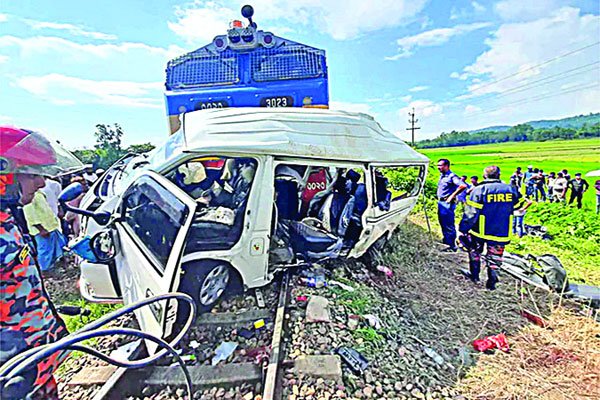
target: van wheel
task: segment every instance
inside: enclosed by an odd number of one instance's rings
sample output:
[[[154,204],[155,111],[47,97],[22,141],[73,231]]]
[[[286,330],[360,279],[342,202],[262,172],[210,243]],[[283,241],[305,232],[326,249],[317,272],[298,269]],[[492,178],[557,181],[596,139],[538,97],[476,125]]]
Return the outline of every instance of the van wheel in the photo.
[[[360,261],[364,264],[369,268],[374,268],[381,257],[381,253],[388,241],[388,236],[385,232],[380,238],[378,238],[360,258]]]
[[[180,290],[192,296],[196,302],[198,314],[210,311],[218,302],[221,299],[226,296],[231,289],[238,286],[239,278],[237,272],[227,263],[220,261],[201,261],[203,262],[194,263],[186,268],[186,273],[183,275]]]

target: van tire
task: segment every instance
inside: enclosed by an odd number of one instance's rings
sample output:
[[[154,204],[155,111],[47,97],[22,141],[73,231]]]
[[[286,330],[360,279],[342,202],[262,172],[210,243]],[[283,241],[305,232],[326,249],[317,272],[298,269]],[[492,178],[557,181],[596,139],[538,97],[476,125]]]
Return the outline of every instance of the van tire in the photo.
[[[368,250],[358,259],[369,268],[375,268],[380,258],[381,253],[384,248],[389,240],[389,236],[387,232],[385,232],[374,242],[371,245]]]
[[[197,309],[197,314],[208,312],[222,299],[229,296],[231,290],[238,292],[240,285],[240,280],[239,273],[226,262],[221,260],[203,260],[187,264],[184,269],[185,273],[182,276],[179,290],[189,295],[195,300]]]

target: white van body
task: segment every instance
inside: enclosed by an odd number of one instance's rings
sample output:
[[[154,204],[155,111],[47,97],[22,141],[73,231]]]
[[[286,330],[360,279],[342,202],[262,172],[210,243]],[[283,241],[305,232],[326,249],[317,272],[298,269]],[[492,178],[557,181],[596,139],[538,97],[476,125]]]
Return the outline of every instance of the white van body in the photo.
[[[115,259],[107,264],[81,262],[80,290],[84,298],[93,302],[123,302],[128,304],[149,296],[176,291],[189,291],[196,274],[206,275],[203,270],[208,269],[216,286],[237,280],[246,289],[264,286],[272,281],[275,273],[287,265],[269,263],[275,228],[284,220],[276,204],[275,180],[291,180],[299,188],[298,197],[313,195],[313,191],[333,187],[334,181],[353,185],[347,176],[352,176],[366,193],[366,208],[359,217],[360,233],[341,257],[360,257],[376,242],[389,237],[396,227],[403,222],[416,203],[425,181],[428,159],[385,130],[371,117],[365,114],[309,108],[228,108],[192,112],[184,115],[181,130],[170,137],[165,144],[147,156],[129,157],[106,172],[82,200],[82,209],[111,211],[115,220],[107,227],[114,232],[118,253]],[[204,246],[197,233],[198,212],[207,207],[175,183],[173,177],[185,173],[207,176],[209,169],[191,170],[198,163],[224,165],[220,171],[252,168],[252,178],[241,215],[235,214],[233,227],[240,218],[239,236],[227,246]],[[176,316],[176,305],[165,304],[137,314],[143,329],[170,335]],[[409,182],[407,192],[380,205],[376,200],[375,178],[391,172],[401,177],[410,172],[414,182]],[[83,222],[83,235],[92,235],[105,228],[86,217]],[[227,207],[212,207],[210,214],[225,218],[230,214]],[[213,293],[208,290],[210,303],[224,291]],[[325,179],[322,183],[309,182],[312,176]],[[278,171],[293,171],[288,176],[278,175]],[[209,278],[197,283],[206,286]],[[324,230],[318,220],[316,230]],[[245,182],[238,171],[238,182]],[[293,221],[295,227],[305,222]]]

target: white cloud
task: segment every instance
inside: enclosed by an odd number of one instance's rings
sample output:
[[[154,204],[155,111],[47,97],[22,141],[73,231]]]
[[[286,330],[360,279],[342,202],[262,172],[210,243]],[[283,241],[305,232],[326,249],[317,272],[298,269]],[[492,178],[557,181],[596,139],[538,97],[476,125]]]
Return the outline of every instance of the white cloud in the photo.
[[[504,0],[495,4],[494,8],[497,14],[502,18],[506,20],[518,20],[520,21],[533,19],[547,16],[549,12],[558,8],[560,3],[559,0],[536,0],[532,1],[514,0]]]
[[[412,95],[408,95],[404,96],[400,98],[402,101],[407,103],[411,101],[412,97]]]
[[[331,0],[327,1],[311,0],[297,0],[293,2],[282,0],[257,0],[252,3],[255,10],[255,19],[261,28],[265,27],[277,34],[270,26],[281,25],[281,20],[294,25],[301,25],[308,29],[317,29],[337,40],[345,40],[357,37],[365,33],[400,25],[411,21],[425,6],[427,0],[380,0],[377,5],[361,0]],[[225,33],[230,19],[242,19],[239,10],[246,0],[236,0],[232,3],[226,4],[224,0],[205,1],[197,0],[186,5],[175,7],[175,21],[168,23],[169,28],[178,35],[193,43],[205,43],[213,39],[214,34]]]
[[[7,35],[5,36],[0,36],[0,48],[18,47],[21,51],[21,55],[26,56],[37,56],[41,54],[59,54],[81,59],[81,56],[88,55],[104,59],[137,51],[167,57],[173,57],[182,53],[182,49],[175,46],[166,49],[147,45],[143,43],[131,42],[123,42],[116,44],[82,44],[61,38],[49,36],[39,36],[23,38]]]
[[[384,58],[387,60],[396,60],[400,58],[412,56],[415,48],[424,47],[438,46],[448,42],[451,38],[490,26],[490,23],[473,23],[471,24],[463,24],[448,28],[439,28],[427,31],[411,36],[403,37],[397,40],[397,44],[399,47],[399,52],[397,55]]]
[[[460,18],[461,16],[461,15],[456,7],[453,6],[451,9],[449,19],[452,20],[456,20]]]
[[[423,30],[427,28],[432,25],[433,25],[433,21],[430,17],[426,16],[424,16],[421,21],[421,26],[420,24],[421,30]]]
[[[490,49],[479,56],[474,63],[464,68],[469,77],[476,77],[484,80],[470,85],[469,90],[479,95],[507,90],[526,83],[535,77],[553,75],[597,61],[598,45],[579,52],[559,58],[552,62],[541,64],[569,52],[597,42],[600,32],[600,16],[590,14],[581,16],[579,9],[566,7],[556,11],[549,17],[528,22],[503,24],[486,42]],[[590,81],[597,81],[597,67],[576,75],[578,79],[588,77]],[[513,74],[518,75],[505,79]]]
[[[464,73],[452,72],[450,75],[451,78],[462,80],[464,81],[464,80],[468,79],[469,75],[470,74]]]
[[[483,110],[479,107],[471,105],[466,105],[468,106],[465,106],[464,112],[466,115],[470,115],[481,111]]]
[[[338,110],[354,112],[358,112],[367,114],[371,114],[372,109],[370,105],[365,103],[339,102],[341,101],[331,101],[329,107],[333,110]]]
[[[49,22],[26,19],[22,19],[25,23],[35,30],[42,30],[46,29],[51,30],[67,31],[71,35],[84,37],[101,40],[116,40],[118,36],[89,30],[82,26],[64,23]]]
[[[405,107],[399,110],[399,114],[400,118],[405,118],[408,114],[409,111],[410,113],[414,107],[415,110],[416,118],[425,117],[432,117],[430,116],[438,117],[442,114],[443,108],[441,105],[429,100],[414,100]]]
[[[4,55],[0,55],[0,64],[6,63],[9,59],[9,57]]]
[[[475,12],[480,13],[486,11],[486,7],[476,1],[472,1],[471,4]]]
[[[418,92],[426,90],[430,87],[428,86],[416,86],[409,89],[408,88],[409,92]]]
[[[8,15],[6,14],[0,13],[0,23],[2,22],[6,22],[8,19]]]
[[[84,79],[58,74],[49,74],[42,76],[25,76],[16,78],[14,84],[19,87],[36,96],[58,105],[72,105],[78,103],[86,103],[145,108],[163,108],[161,95],[162,84],[153,82],[146,83],[140,82],[116,81],[99,81]]]

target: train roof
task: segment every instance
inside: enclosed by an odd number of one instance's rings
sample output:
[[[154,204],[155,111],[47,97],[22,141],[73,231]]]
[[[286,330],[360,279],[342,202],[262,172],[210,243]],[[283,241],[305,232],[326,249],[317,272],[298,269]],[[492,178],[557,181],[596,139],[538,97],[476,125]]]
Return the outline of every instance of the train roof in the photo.
[[[385,163],[410,162],[428,163],[428,158],[413,149],[393,134],[383,129],[372,117],[366,114],[313,108],[222,108],[224,109],[200,110],[184,114],[183,122],[184,144],[182,151],[224,151],[283,156]]]

